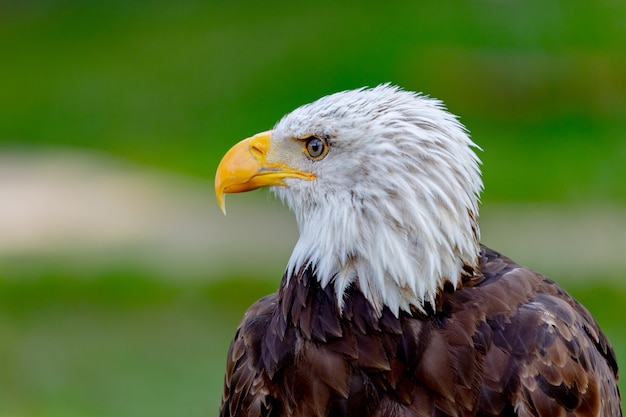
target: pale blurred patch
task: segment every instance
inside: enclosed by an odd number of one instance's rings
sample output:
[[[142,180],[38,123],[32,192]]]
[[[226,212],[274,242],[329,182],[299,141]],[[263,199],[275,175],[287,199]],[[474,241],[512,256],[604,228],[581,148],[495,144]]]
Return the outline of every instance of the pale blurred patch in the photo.
[[[575,280],[596,279],[605,277],[613,282],[617,279],[626,286],[626,208],[615,205],[579,205],[570,206],[546,204],[542,205],[517,204],[503,205],[490,204],[482,207],[480,220],[483,243],[497,250],[523,265],[536,270],[550,277]]]
[[[257,272],[262,268],[283,272],[278,262],[286,263],[297,234],[293,217],[272,198],[261,198],[257,195],[228,196],[228,216],[222,215],[215,200],[212,180],[202,181],[122,162],[101,154],[65,149],[58,149],[45,152],[3,151],[0,155],[0,260],[29,259],[51,259],[88,270],[103,268],[115,262],[137,265],[161,276],[180,278],[212,276],[228,272],[232,274]]]
[[[227,196],[228,217],[222,215],[215,201],[212,180],[202,181],[123,162],[98,153],[64,149],[56,149],[43,152],[4,150],[0,153],[0,262],[21,259],[54,259],[72,266],[97,270],[117,261],[137,265],[160,276],[184,279],[214,277],[224,274],[253,274],[263,271],[266,276],[280,275],[297,238],[297,231],[293,216],[272,197],[262,192]],[[626,271],[626,208],[614,206],[505,205],[484,204],[481,213],[482,242],[519,262],[547,274],[582,279],[588,277],[623,276]]]

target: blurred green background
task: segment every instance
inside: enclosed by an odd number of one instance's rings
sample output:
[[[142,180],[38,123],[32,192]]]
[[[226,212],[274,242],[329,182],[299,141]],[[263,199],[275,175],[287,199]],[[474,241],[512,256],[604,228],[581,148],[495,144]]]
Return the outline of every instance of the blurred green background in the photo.
[[[219,159],[234,142],[271,127],[286,111],[334,91],[389,82],[443,99],[451,111],[459,115],[480,146],[486,190],[482,198],[484,242],[555,279],[589,308],[614,343],[623,369],[626,364],[626,294],[624,260],[626,256],[626,3],[617,1],[456,1],[318,2],[88,1],[26,0],[0,3],[0,376],[0,416],[124,416],[209,415],[217,413],[227,346],[244,311],[251,302],[276,288],[295,236],[290,214],[265,195],[229,198],[229,217],[222,218],[212,199],[212,179]],[[287,233],[272,240],[274,224],[289,225]],[[248,255],[260,250],[262,255],[248,261]],[[122,203],[111,207],[112,195]]]

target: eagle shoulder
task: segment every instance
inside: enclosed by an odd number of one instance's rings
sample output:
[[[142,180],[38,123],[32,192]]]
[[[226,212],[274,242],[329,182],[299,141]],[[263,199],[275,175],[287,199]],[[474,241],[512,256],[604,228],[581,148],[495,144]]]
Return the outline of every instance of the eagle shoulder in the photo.
[[[491,415],[505,415],[507,410],[519,416],[621,416],[620,395],[617,386],[617,363],[613,349],[597,323],[586,309],[557,284],[540,274],[516,264],[509,259],[483,246],[481,268],[485,279],[478,285],[484,305],[495,305],[494,295],[510,305],[509,312],[503,304],[501,312],[487,311],[486,320],[474,337],[488,347],[482,360],[483,380],[480,389],[480,405]],[[500,294],[489,294],[499,288]]]
[[[417,311],[396,316],[386,308],[378,317],[356,285],[347,290],[342,311],[338,308],[332,284],[322,288],[315,278],[313,268],[304,268],[290,281],[283,280],[280,291],[258,301],[246,313],[229,350],[224,393],[221,409],[221,416],[315,416],[338,415],[415,416],[575,416],[621,416],[615,355],[608,341],[589,312],[552,281],[483,246],[478,274],[466,279],[460,289],[445,288],[428,314]]]

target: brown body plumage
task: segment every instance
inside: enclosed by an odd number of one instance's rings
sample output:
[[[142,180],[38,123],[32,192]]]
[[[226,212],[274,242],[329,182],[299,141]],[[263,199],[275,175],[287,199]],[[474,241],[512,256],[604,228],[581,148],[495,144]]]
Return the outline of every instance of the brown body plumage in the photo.
[[[223,209],[224,193],[246,191],[269,185],[295,212],[300,234],[278,292],[258,301],[247,312],[229,350],[221,416],[283,416],[306,417],[342,416],[491,417],[621,417],[616,358],[611,346],[590,313],[555,283],[479,244],[478,196],[482,189],[478,158],[465,128],[437,101],[387,85],[338,93],[299,108],[283,118],[273,129],[234,145],[221,162],[216,177],[216,194]]]
[[[340,316],[332,287],[320,288],[310,269],[304,269],[288,284],[284,281],[279,291],[258,301],[246,313],[229,350],[226,381],[221,410],[223,416],[546,416],[621,416],[618,391],[613,383],[617,376],[616,358],[610,344],[589,312],[556,284],[540,274],[523,267],[483,246],[478,273],[464,277],[461,289],[443,291],[429,313],[402,314],[397,318],[387,309],[377,319],[358,288],[351,288],[346,295],[344,311]]]

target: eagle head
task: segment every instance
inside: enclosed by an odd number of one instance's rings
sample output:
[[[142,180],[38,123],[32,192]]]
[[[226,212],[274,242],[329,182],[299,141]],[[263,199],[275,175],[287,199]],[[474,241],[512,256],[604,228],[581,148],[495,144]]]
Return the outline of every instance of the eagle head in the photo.
[[[300,235],[287,266],[286,277],[287,281],[305,267],[312,266],[320,286],[334,285],[340,310],[344,295],[350,286],[357,285],[379,315],[385,306],[397,315],[402,311],[412,312],[412,307],[423,311],[426,303],[434,303],[437,294],[447,282],[456,288],[462,276],[476,270],[479,250],[478,197],[482,187],[478,159],[472,148],[476,147],[457,118],[446,110],[440,101],[386,84],[378,87],[339,92],[298,108],[281,119],[271,131],[258,134],[237,144],[224,156],[217,170],[215,186],[219,205],[224,211],[224,194],[247,191],[267,186],[285,202],[296,215]]]

